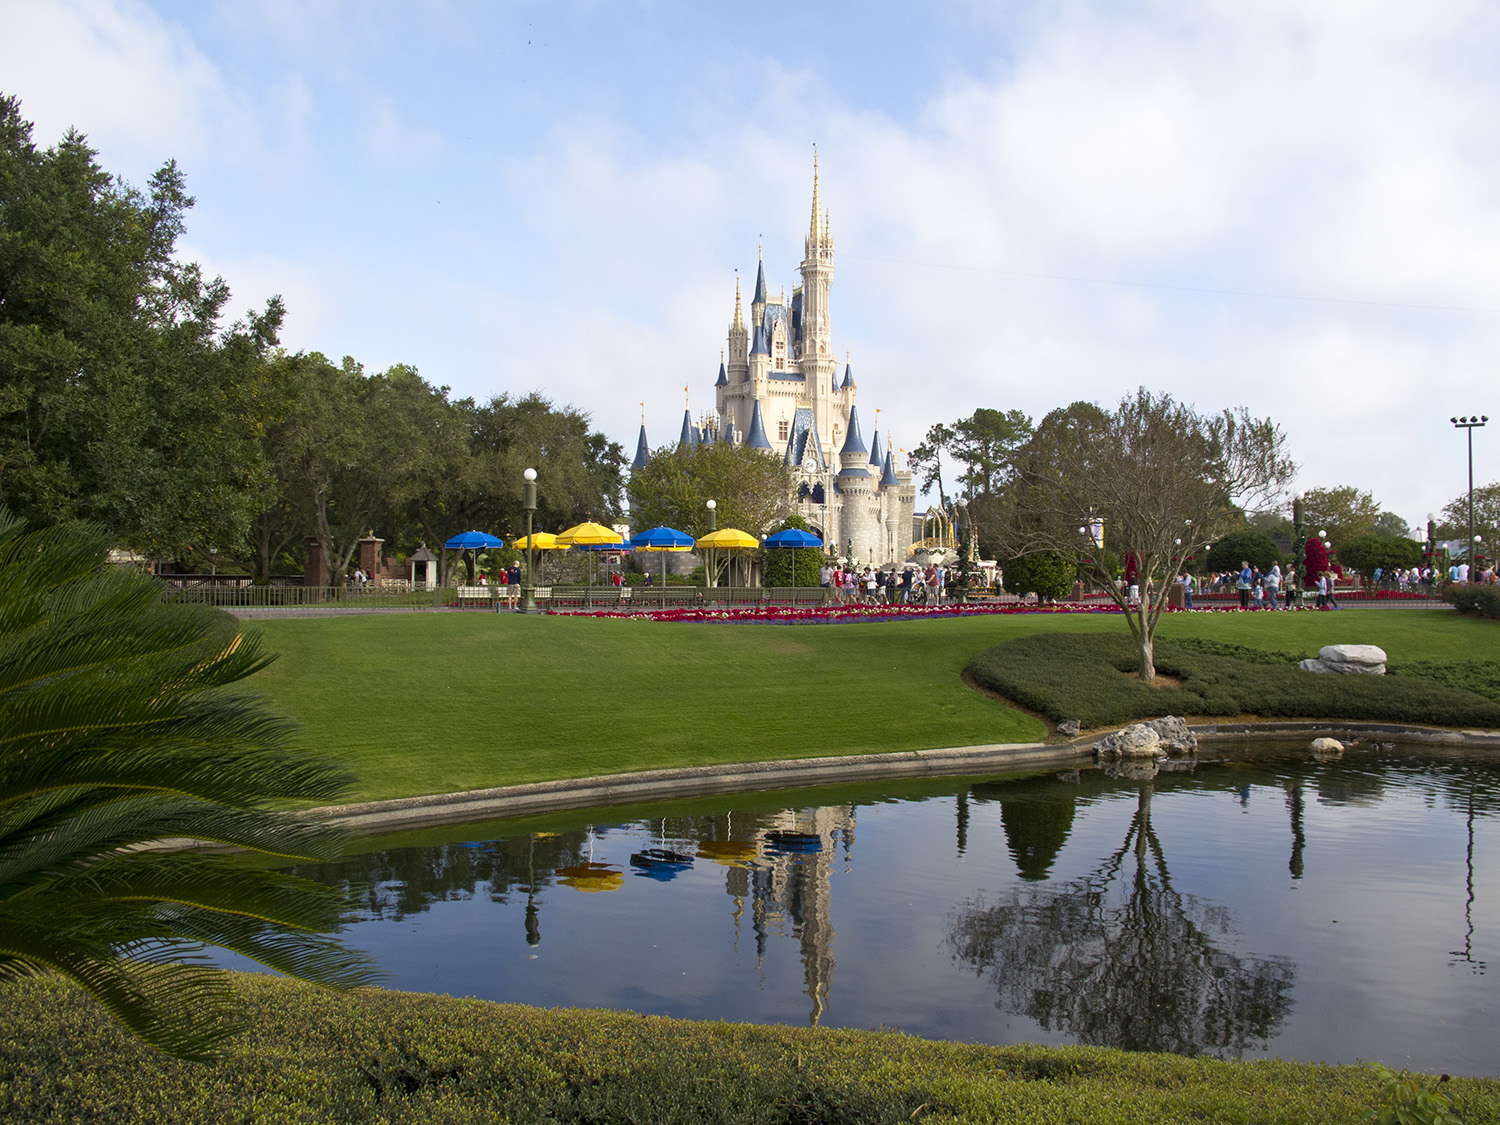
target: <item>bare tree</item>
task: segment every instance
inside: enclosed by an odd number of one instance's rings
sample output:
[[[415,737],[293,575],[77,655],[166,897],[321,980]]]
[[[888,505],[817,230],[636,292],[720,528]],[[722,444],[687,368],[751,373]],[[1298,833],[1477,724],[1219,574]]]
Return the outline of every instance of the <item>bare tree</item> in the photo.
[[[1285,436],[1270,419],[1252,419],[1244,408],[1203,415],[1189,405],[1141,389],[1110,413],[1085,402],[1047,415],[1021,456],[1006,501],[996,509],[991,533],[1017,554],[1050,550],[1079,560],[1080,571],[1098,581],[1121,609],[1140,650],[1140,678],[1149,681],[1155,677],[1153,638],[1171,586],[1188,558],[1243,521],[1243,511],[1273,504],[1296,468],[1285,451]],[[1135,571],[1138,598],[1116,583],[1104,550],[1104,546]]]

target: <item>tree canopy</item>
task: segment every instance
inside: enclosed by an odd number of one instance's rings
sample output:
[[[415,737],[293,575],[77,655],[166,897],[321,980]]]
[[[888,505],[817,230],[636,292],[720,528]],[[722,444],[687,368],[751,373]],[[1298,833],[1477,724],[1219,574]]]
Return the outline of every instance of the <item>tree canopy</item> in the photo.
[[[708,530],[706,500],[716,501],[716,523],[719,528],[737,528],[759,538],[788,513],[793,479],[781,459],[749,447],[715,442],[692,448],[680,446],[663,448],[652,455],[648,463],[632,472],[628,485],[632,527],[637,532],[657,526],[669,526],[701,538]]]
[[[1294,470],[1280,429],[1268,419],[1254,419],[1242,408],[1209,415],[1144,387],[1109,411],[1085,402],[1049,413],[1016,456],[1013,479],[995,504],[976,513],[984,537],[1014,555],[1051,552],[1070,557],[1117,601],[1140,649],[1142,679],[1155,677],[1152,640],[1172,583],[1187,559],[1229,530],[1243,526],[1243,510],[1273,504]],[[1121,558],[1133,557],[1140,596],[1134,604],[1119,586],[1094,538],[1098,527],[1109,550]]]

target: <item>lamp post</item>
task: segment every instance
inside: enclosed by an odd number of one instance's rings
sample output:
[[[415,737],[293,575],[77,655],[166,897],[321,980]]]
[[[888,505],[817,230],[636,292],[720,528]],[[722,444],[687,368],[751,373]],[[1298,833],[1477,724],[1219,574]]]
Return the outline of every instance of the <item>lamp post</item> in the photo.
[[[1475,545],[1478,541],[1474,528],[1473,477],[1473,451],[1472,438],[1474,429],[1484,426],[1487,422],[1487,416],[1464,416],[1450,418],[1451,423],[1457,428],[1466,430],[1468,437],[1468,528],[1469,533],[1468,559],[1471,575],[1475,567]]]
[[[522,600],[520,608],[521,613],[532,613],[536,611],[533,582],[533,522],[536,505],[536,469],[527,467],[523,473],[523,505],[527,514],[527,541],[525,582],[522,589]]]
[[[710,547],[705,578],[706,586],[716,586],[716,552]],[[706,501],[705,506],[707,514],[707,533],[712,534],[716,529],[716,501],[711,498]],[[730,584],[732,588],[732,574]]]
[[[216,556],[219,549],[215,546],[208,547],[211,558],[211,578],[216,578]]]

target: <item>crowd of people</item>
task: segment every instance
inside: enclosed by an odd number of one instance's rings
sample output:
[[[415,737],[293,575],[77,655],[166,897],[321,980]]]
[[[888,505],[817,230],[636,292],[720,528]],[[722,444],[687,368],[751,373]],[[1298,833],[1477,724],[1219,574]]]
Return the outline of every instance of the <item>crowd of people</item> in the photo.
[[[942,604],[948,577],[947,569],[940,564],[930,563],[926,568],[910,564],[898,571],[868,566],[861,568],[828,563],[820,570],[819,584],[840,604],[862,602],[869,604]]]

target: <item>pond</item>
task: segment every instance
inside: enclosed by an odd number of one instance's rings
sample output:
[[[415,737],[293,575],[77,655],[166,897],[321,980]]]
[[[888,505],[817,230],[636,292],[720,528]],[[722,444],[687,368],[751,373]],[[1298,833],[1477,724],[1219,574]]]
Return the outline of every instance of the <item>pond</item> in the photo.
[[[346,941],[374,954],[390,987],[548,1006],[611,1007],[690,1018],[897,1029],[926,1037],[983,1042],[1081,1043],[1132,1049],[1337,1062],[1369,1061],[1462,1074],[1500,1073],[1496,980],[1486,969],[1500,954],[1500,758],[1481,752],[1367,744],[1321,762],[1296,747],[1204,748],[1196,761],[1173,762],[1153,777],[1114,776],[1098,768],[984,779],[946,779],[732,796],[461,827],[360,842],[365,853],[300,872],[360,889]]]

